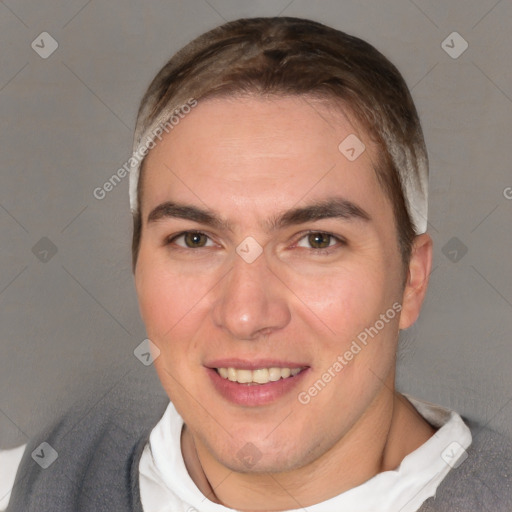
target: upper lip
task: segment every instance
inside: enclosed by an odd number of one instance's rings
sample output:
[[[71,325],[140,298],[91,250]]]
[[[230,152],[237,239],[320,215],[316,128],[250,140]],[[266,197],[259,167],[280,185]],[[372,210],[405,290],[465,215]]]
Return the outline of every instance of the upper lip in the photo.
[[[207,368],[230,368],[252,370],[275,367],[280,368],[288,368],[292,369],[297,368],[304,368],[309,366],[301,362],[272,359],[262,359],[250,360],[234,358],[229,358],[227,359],[219,359],[210,361],[204,364]]]

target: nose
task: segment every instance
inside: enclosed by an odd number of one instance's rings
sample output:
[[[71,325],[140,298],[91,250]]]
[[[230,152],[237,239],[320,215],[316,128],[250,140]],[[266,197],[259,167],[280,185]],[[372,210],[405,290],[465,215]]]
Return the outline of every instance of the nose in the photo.
[[[290,321],[291,315],[286,298],[286,288],[272,272],[267,265],[264,253],[255,261],[248,263],[237,255],[231,270],[222,281],[217,289],[217,296],[213,306],[213,320],[216,326],[228,333],[233,339],[244,340],[255,340],[263,336],[269,335],[285,327]]]

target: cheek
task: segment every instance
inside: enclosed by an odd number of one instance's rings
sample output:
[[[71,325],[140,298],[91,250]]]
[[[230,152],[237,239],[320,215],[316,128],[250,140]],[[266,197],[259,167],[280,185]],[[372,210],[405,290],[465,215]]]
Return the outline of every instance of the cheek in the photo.
[[[146,328],[147,336],[163,351],[179,351],[186,342],[187,351],[192,348],[190,344],[194,337],[195,332],[203,325],[206,316],[211,308],[211,295],[216,283],[223,277],[216,269],[206,269],[200,270],[200,266],[195,266],[192,272],[188,266],[170,264],[164,251],[157,252],[149,249],[141,251],[139,262],[136,270],[135,281],[141,315]]]
[[[169,309],[167,285],[160,279],[161,273],[158,267],[146,257],[144,251],[141,250],[135,276],[135,281],[140,311],[149,337],[155,342],[158,337],[156,334],[162,331],[164,321],[168,316]]]
[[[394,295],[387,288],[387,282],[382,270],[366,263],[353,264],[317,271],[313,273],[290,271],[283,275],[283,279],[295,297],[296,308],[309,318],[308,323],[317,325],[319,329],[329,334],[328,338],[343,339],[353,336],[373,322],[392,304]]]
[[[150,255],[151,251],[141,250],[135,276],[135,281],[140,310],[148,335],[153,342],[160,344],[167,334],[186,313],[186,309],[190,310],[198,292],[197,288],[191,287],[187,279],[176,272],[171,271],[169,266],[161,258]]]

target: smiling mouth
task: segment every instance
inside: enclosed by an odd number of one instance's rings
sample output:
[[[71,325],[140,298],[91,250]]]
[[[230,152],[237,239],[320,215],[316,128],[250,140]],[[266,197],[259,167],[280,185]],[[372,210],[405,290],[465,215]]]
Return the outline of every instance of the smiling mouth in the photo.
[[[282,379],[286,379],[294,377],[306,368],[305,367],[293,368],[282,368],[278,367],[262,368],[253,370],[230,368],[215,368],[216,371],[223,379],[242,384],[266,384],[270,382],[276,382]]]

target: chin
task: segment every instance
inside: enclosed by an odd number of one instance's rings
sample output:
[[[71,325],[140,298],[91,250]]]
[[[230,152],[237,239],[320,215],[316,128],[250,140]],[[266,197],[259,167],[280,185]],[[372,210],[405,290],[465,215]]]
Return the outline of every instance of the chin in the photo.
[[[322,453],[316,453],[321,451],[318,445],[312,447],[308,452],[303,445],[297,441],[290,443],[292,438],[288,435],[289,446],[285,446],[284,439],[271,442],[263,439],[254,441],[230,443],[226,446],[220,447],[205,443],[208,449],[218,462],[233,472],[245,474],[284,473],[298,469],[314,461]]]
[[[234,472],[245,474],[275,474],[289,472],[297,469],[306,464],[293,460],[301,457],[297,455],[283,458],[283,453],[280,454],[267,454],[253,464],[244,461],[232,456],[227,457],[223,460],[218,460],[222,465]]]

